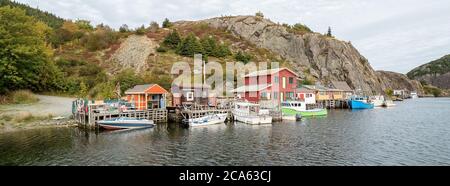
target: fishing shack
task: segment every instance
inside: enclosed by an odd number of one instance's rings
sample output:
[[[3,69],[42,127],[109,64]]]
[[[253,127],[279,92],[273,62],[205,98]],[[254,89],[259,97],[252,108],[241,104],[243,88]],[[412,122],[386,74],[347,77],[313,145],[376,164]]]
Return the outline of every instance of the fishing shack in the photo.
[[[136,110],[160,109],[162,109],[166,108],[166,99],[169,92],[162,87],[157,84],[146,84],[142,85],[137,85],[130,89],[126,91],[125,90],[126,100],[133,105]]]

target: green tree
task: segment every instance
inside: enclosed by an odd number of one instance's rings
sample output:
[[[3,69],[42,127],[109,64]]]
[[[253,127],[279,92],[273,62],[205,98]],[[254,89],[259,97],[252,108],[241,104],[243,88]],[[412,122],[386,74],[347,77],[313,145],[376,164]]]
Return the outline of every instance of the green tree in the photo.
[[[261,11],[259,11],[255,13],[255,16],[260,17],[262,17],[263,19],[264,15]]]
[[[218,53],[217,52],[218,48],[216,39],[214,37],[210,36],[206,36],[201,39],[200,42],[202,46],[204,51],[204,55],[213,56]]]
[[[125,69],[116,75],[112,82],[114,86],[115,85],[118,83],[120,83],[121,91],[123,93],[127,90],[133,87],[138,84],[141,84],[143,81],[141,77],[137,76],[133,69]]]
[[[169,28],[173,25],[169,20],[168,18],[165,18],[162,24],[162,27],[165,28]]]
[[[75,21],[75,23],[78,27],[80,29],[86,31],[93,31],[94,29],[95,28],[91,25],[90,21],[86,20],[79,20]]]
[[[181,38],[177,31],[177,30],[174,29],[173,31],[166,36],[163,42],[164,45],[172,49],[176,49],[176,48],[181,41]]]
[[[386,95],[390,98],[393,96],[393,90],[389,88],[385,90]]]
[[[192,33],[182,40],[182,42],[178,45],[177,50],[177,54],[185,56],[188,56],[193,57],[194,54],[203,54],[204,52],[200,42],[199,41],[195,36],[193,33]]]
[[[41,91],[58,87],[58,85],[56,85],[59,73],[53,62],[51,61],[52,51],[48,46],[45,40],[49,32],[50,28],[46,25],[25,14],[25,11],[18,8],[0,7],[0,72],[1,76],[0,81],[0,93],[4,93],[11,90],[22,89],[30,89],[34,91]]]
[[[89,90],[87,86],[84,82],[83,80],[80,84],[79,97],[82,98],[86,98],[88,95]]]
[[[331,27],[329,27],[327,32],[326,36],[331,37],[333,37],[331,29]]]
[[[128,25],[124,24],[121,26],[120,25],[119,32],[123,33],[128,32],[130,31]]]
[[[245,64],[249,62],[252,58],[253,57],[249,54],[247,54],[241,51],[238,51],[238,54],[237,52],[235,56],[235,60],[236,60],[240,62],[243,62]]]
[[[145,26],[143,24],[142,26],[137,28],[135,31],[136,34],[139,35],[144,35],[146,32]]]

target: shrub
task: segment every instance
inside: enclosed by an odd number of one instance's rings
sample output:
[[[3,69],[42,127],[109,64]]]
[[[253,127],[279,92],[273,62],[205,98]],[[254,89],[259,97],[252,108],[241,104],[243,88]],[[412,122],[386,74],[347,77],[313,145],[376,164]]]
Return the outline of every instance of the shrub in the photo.
[[[145,26],[143,24],[140,28],[139,26],[135,31],[135,34],[140,35],[144,35],[146,32]]]
[[[40,100],[30,91],[28,90],[19,90],[11,93],[12,103],[19,104],[35,103],[36,102]]]
[[[167,48],[163,46],[159,46],[156,50],[158,52],[163,53],[167,52]]]
[[[249,54],[247,54],[243,52],[239,51],[235,56],[235,60],[242,62],[245,64],[249,62],[252,58],[253,57]]]

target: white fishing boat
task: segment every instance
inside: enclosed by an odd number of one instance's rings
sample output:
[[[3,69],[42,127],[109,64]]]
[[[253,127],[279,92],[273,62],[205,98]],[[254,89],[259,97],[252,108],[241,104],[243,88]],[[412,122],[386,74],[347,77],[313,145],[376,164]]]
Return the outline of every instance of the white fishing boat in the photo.
[[[125,117],[121,117],[117,118],[109,119],[98,121],[97,124],[101,127],[108,130],[127,129],[135,129],[146,128],[150,128],[155,126],[153,120],[141,119]]]
[[[383,107],[393,107],[397,104],[393,104],[395,103],[391,100],[385,100],[383,104]]]
[[[382,107],[384,103],[385,99],[384,96],[380,95],[376,96],[372,96],[369,98],[371,103],[373,103],[374,107]]]
[[[227,114],[208,114],[204,116],[203,117],[187,119],[183,120],[183,123],[187,124],[191,127],[202,126],[212,125],[219,124],[223,124],[225,121],[227,117]]]
[[[254,125],[267,124],[271,124],[272,122],[272,115],[271,117],[268,109],[261,109],[260,105],[258,104],[251,103],[245,102],[236,102],[233,111],[232,110],[233,116],[235,121],[239,121],[245,123]]]

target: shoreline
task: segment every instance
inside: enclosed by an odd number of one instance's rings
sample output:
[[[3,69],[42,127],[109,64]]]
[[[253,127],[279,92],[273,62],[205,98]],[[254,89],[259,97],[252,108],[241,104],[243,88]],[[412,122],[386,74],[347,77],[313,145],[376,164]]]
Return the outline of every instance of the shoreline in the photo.
[[[75,120],[68,118],[66,119],[57,120],[49,119],[36,121],[15,123],[10,121],[8,122],[0,121],[1,124],[0,129],[0,134],[23,131],[28,130],[46,128],[68,127],[77,127],[78,125]]]

